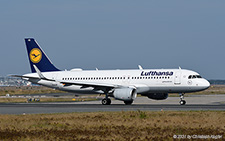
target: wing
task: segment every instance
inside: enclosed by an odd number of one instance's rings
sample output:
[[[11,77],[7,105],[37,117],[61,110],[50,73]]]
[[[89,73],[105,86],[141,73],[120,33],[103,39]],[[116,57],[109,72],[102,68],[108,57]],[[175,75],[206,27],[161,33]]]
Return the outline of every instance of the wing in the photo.
[[[18,75],[9,75],[12,77],[26,78],[31,79],[37,79],[41,80],[42,78],[42,80],[55,81],[55,80],[45,78],[35,77],[30,76]]]
[[[33,77],[29,76],[17,75],[9,75],[11,77],[15,77],[24,78],[37,79],[41,79],[38,77]]]
[[[112,89],[116,87],[121,87],[119,85],[115,85],[111,84],[101,83],[87,82],[59,82],[62,84],[66,86],[73,85],[79,85],[83,87],[87,87],[100,88],[107,88]]]
[[[10,75],[13,77],[27,78],[32,79],[37,79],[51,81],[59,82],[65,86],[78,85],[83,87],[81,88],[93,87],[95,89],[99,89],[104,91],[108,91],[113,89],[114,88],[119,87],[123,87],[123,86],[111,84],[106,83],[102,83],[88,82],[79,82],[81,81],[74,82],[60,81],[52,79],[49,79],[44,76],[36,66],[37,65],[33,65],[39,77],[22,76],[18,75]]]
[[[104,91],[106,90],[110,90],[115,88],[118,87],[122,87],[124,86],[110,84],[104,83],[87,82],[71,82],[57,81],[58,82],[59,82],[65,86],[78,85],[83,87],[81,88],[93,87],[95,89],[100,89]],[[17,75],[9,75],[12,77],[26,78],[31,79],[36,79],[43,80],[54,81],[56,82],[56,80],[50,79],[47,78],[42,76],[36,77],[29,76]]]

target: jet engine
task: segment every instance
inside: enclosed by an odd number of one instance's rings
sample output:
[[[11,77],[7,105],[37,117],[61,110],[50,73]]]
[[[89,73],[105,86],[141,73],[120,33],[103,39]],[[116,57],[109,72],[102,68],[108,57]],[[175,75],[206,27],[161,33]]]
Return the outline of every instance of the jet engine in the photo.
[[[168,98],[168,93],[149,93],[146,95],[149,99],[160,100],[164,100]]]
[[[132,101],[136,98],[137,94],[137,92],[135,88],[116,88],[113,93],[114,98],[119,100],[126,101]]]

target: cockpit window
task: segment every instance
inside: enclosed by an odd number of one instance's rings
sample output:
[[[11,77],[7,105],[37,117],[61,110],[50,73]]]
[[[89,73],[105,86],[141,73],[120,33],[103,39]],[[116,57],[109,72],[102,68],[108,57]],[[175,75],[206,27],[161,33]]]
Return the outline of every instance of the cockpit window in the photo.
[[[202,78],[200,75],[189,75],[188,79],[189,79]]]

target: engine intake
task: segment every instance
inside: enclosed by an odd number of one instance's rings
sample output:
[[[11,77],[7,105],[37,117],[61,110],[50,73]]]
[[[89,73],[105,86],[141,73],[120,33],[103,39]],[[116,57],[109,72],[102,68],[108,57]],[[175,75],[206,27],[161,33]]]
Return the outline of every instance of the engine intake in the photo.
[[[115,99],[119,100],[128,101],[132,101],[136,98],[137,94],[137,93],[136,89],[132,88],[118,88],[114,90],[113,95]]]

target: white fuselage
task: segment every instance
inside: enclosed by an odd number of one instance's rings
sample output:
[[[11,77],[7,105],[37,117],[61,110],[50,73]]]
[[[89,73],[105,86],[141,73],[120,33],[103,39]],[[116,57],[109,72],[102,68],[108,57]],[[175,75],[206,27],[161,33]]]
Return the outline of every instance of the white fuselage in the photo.
[[[40,80],[29,78],[28,80],[34,83],[49,87],[58,89],[60,90],[72,92],[84,94],[93,94],[97,93],[101,94],[105,92],[104,91],[96,89],[92,87],[87,87],[76,85],[65,85],[61,82],[73,82],[90,83],[115,85],[127,87],[132,87],[136,88],[138,94],[155,93],[184,93],[200,91],[206,89],[210,86],[209,82],[205,79],[200,77],[200,75],[194,71],[182,69],[156,69],[122,70],[96,70],[84,71],[77,69],[69,71],[64,71],[44,72],[42,73],[46,78],[51,79],[56,81],[51,81],[40,79]],[[38,77],[38,73],[30,73],[23,76],[27,76]]]

